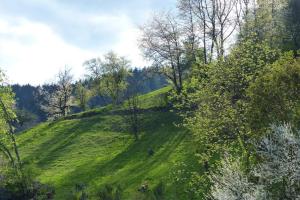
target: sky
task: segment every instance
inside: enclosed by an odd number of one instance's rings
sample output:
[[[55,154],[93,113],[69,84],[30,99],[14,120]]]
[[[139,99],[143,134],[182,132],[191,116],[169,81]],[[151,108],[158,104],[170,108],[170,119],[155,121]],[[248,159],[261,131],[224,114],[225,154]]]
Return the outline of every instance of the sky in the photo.
[[[130,59],[133,67],[143,67],[147,64],[138,48],[137,40],[140,34],[138,26],[143,24],[150,18],[152,14],[161,10],[171,10],[175,8],[176,4],[176,0],[0,0],[0,67],[8,77],[10,83],[28,84],[37,85],[53,82],[56,74],[67,66],[72,69],[75,79],[83,78],[86,73],[83,62],[92,58],[99,57],[111,50]]]

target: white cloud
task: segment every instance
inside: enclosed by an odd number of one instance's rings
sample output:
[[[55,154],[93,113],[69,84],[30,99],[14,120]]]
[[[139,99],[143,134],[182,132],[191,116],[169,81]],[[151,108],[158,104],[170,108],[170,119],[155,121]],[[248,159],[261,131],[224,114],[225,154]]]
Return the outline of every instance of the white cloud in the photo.
[[[100,24],[108,26],[112,25],[112,30],[117,31],[110,34],[117,34],[119,39],[113,44],[111,49],[102,49],[97,52],[77,47],[66,42],[46,24],[30,21],[23,18],[15,18],[5,21],[0,19],[0,67],[4,69],[12,83],[17,83],[24,84],[28,83],[37,85],[48,82],[66,65],[70,66],[76,78],[85,74],[82,64],[85,60],[101,55],[106,51],[113,50],[123,56],[127,56],[131,60],[134,66],[143,66],[145,63],[140,55],[137,45],[138,30],[135,25],[131,23],[130,19],[125,16],[92,16],[88,19],[93,21],[95,25]]]
[[[55,76],[61,67],[62,69],[66,64],[74,67],[74,72],[77,74],[82,71],[81,63],[92,56],[92,52],[80,49],[74,46],[67,44],[59,37],[47,26],[43,24],[30,22],[23,19],[19,19],[16,24],[10,24],[0,20],[0,35],[7,35],[7,37],[0,37],[0,63],[6,72],[9,78],[13,83],[17,82],[23,84],[29,83],[34,84],[41,84]]]
[[[132,61],[132,66],[135,67],[143,67],[148,64],[147,63],[143,58],[143,57],[138,46],[138,39],[140,36],[140,31],[137,26],[137,25],[129,23],[128,23],[126,27],[120,32],[118,40],[114,46],[113,45],[113,50],[117,52],[119,54],[126,57],[130,60]]]

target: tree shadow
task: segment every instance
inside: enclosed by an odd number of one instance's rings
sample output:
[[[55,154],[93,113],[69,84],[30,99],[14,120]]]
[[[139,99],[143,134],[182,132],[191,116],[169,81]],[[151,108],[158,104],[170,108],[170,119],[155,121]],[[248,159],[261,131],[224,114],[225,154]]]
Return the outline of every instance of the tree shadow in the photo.
[[[105,184],[108,176],[110,182],[120,184],[127,188],[131,188],[135,187],[143,180],[147,179],[149,173],[161,164],[167,163],[171,154],[172,154],[178,145],[183,141],[186,136],[186,131],[182,129],[179,129],[171,123],[173,117],[169,116],[169,118],[161,119],[159,124],[158,123],[149,130],[137,141],[128,146],[125,150],[118,154],[110,160],[100,162],[86,163],[77,167],[71,172],[65,175],[65,176],[59,184],[58,187],[64,189],[69,187],[78,182],[83,182],[89,185],[93,185],[96,183],[101,185]],[[148,155],[148,148],[152,148],[155,152],[153,156]]]
[[[88,132],[93,131],[98,131],[99,127],[94,127],[106,120],[102,116],[98,116],[92,118],[58,122],[53,125],[50,125],[50,127],[44,127],[39,131],[46,131],[47,133],[43,136],[47,135],[47,140],[46,140],[38,145],[32,154],[24,159],[29,160],[36,160],[39,167],[45,166],[51,163],[63,155],[68,151],[72,151],[71,146],[79,143],[78,138]]]

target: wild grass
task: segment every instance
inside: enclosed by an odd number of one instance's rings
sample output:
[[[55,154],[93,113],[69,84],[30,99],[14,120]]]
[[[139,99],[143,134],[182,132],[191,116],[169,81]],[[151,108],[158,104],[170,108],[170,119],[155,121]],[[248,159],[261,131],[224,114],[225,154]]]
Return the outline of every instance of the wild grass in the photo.
[[[173,193],[174,187],[170,175],[172,170],[176,164],[185,161],[190,164],[189,168],[195,167],[192,143],[189,133],[185,129],[175,126],[180,122],[180,118],[174,113],[166,111],[159,111],[151,110],[141,114],[141,127],[140,138],[137,142],[129,131],[128,125],[126,121],[126,113],[118,112],[114,113],[109,109],[102,108],[97,110],[91,111],[74,116],[69,119],[60,120],[56,122],[46,122],[20,135],[18,139],[20,147],[21,155],[26,164],[32,163],[37,173],[37,178],[44,183],[52,184],[56,189],[56,199],[69,199],[75,184],[85,184],[90,194],[94,195],[106,184],[121,185],[124,199],[131,199],[138,198],[139,192],[137,191],[141,184],[147,182],[151,190],[162,181],[166,184],[166,193],[169,199],[185,199],[185,194],[178,195]],[[167,89],[163,89],[165,90],[142,96],[147,105],[143,108],[149,108],[152,101],[152,107],[157,103],[148,99],[155,99],[155,96],[164,94]],[[149,149],[153,149],[154,153],[152,157],[148,155]],[[93,114],[86,114],[93,112]]]

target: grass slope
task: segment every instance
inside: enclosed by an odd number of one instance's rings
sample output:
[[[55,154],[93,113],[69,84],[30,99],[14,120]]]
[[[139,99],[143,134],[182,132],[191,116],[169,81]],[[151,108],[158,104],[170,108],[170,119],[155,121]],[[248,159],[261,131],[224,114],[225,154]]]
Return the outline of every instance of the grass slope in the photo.
[[[189,164],[189,168],[195,166],[192,150],[192,143],[189,135],[186,130],[176,127],[175,124],[179,119],[174,113],[150,109],[141,114],[142,124],[141,128],[142,132],[140,140],[134,142],[133,137],[129,132],[128,125],[126,122],[126,114],[119,112],[112,112],[107,109],[100,109],[72,116],[67,119],[54,122],[46,122],[22,134],[18,139],[22,156],[26,163],[31,163],[37,173],[36,175],[40,181],[53,185],[56,189],[56,199],[70,199],[70,195],[76,183],[83,183],[87,185],[90,194],[95,195],[100,188],[107,184],[120,185],[123,189],[123,199],[142,199],[141,195],[137,190],[142,183],[148,182],[150,189],[154,187],[162,180],[166,185],[166,199],[185,199],[187,198],[181,190],[180,185],[175,187],[172,183],[172,170],[175,169],[176,163],[185,162]],[[150,108],[157,105],[157,98],[169,90],[165,88],[143,96],[142,97],[144,108]],[[148,155],[148,148],[152,148],[155,152],[153,156]],[[190,148],[190,152],[185,150]]]

